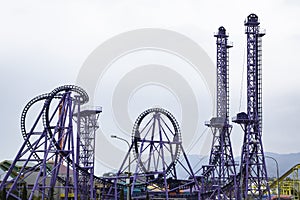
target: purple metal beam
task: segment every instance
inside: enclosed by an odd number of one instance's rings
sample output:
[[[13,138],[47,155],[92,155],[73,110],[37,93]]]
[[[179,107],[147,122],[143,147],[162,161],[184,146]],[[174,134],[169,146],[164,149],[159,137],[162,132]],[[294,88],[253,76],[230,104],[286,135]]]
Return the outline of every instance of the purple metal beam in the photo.
[[[67,199],[70,192],[74,193],[74,199],[78,199],[78,171],[83,170],[75,161],[75,148],[73,124],[74,106],[76,102],[74,94],[80,96],[77,103],[81,105],[88,101],[88,96],[81,88],[74,86],[62,86],[52,91],[51,93],[37,97],[30,101],[25,107],[22,113],[21,122],[21,128],[24,139],[24,142],[9,169],[0,186],[1,190],[7,190],[7,198],[11,196],[19,200],[22,197],[15,194],[22,194],[22,184],[32,185],[29,189],[29,195],[28,199],[32,199],[38,196],[44,199],[56,199],[61,198],[53,194],[63,190],[65,195],[64,199]],[[34,123],[29,132],[26,131],[25,124],[27,112],[33,104],[40,101],[45,101]],[[19,164],[23,166],[18,170],[17,175],[10,180],[8,179],[17,172],[13,172]],[[35,181],[31,181],[33,177],[36,177]],[[44,126],[42,130],[40,128]]]
[[[224,27],[221,26],[218,30],[218,33],[214,35],[217,39],[216,43],[217,45],[217,65],[216,69],[217,75],[217,82],[216,117],[213,117],[206,125],[211,128],[213,135],[212,144],[208,167],[202,170],[205,181],[204,182],[206,190],[204,193],[211,193],[208,198],[216,199],[214,198],[221,199],[226,197],[231,198],[236,198],[237,193],[236,186],[236,174],[234,158],[231,145],[230,134],[232,126],[229,123],[229,105],[228,60],[229,51],[227,50],[233,46],[228,44],[228,36]],[[230,184],[234,185],[228,189],[221,189]]]
[[[179,126],[172,114],[162,108],[153,108],[145,111],[138,117],[134,125],[133,132],[132,143],[128,151],[116,176],[111,178],[115,182],[109,190],[107,196],[114,195],[115,199],[119,199],[120,191],[128,187],[126,180],[131,179],[131,196],[138,198],[145,198],[146,194],[151,195],[158,195],[162,198],[167,199],[171,198],[170,192],[175,193],[182,189],[189,188],[191,197],[193,195],[200,200],[200,187],[185,153],[182,146]],[[133,152],[135,157],[132,161],[134,168],[133,174],[129,177],[123,173],[129,168],[125,164],[131,152]],[[176,163],[184,169],[189,177],[189,180],[179,180],[176,175]],[[179,152],[183,152],[182,162],[179,158]],[[140,193],[136,193],[137,190],[144,190]],[[156,191],[160,189],[160,193]]]
[[[95,150],[95,143],[96,131],[99,127],[97,122],[99,117],[99,115],[102,111],[102,107],[90,107],[82,110],[79,101],[78,101],[80,97],[78,95],[77,100],[78,104],[76,106],[78,111],[74,115],[77,121],[77,137],[76,162],[82,169],[86,169],[84,173],[80,173],[78,177],[79,190],[80,196],[82,200],[86,200],[96,198],[94,195],[95,194],[94,189],[94,172]]]
[[[259,21],[257,15],[251,13],[247,18],[244,24],[246,28],[245,32],[247,36],[247,113],[239,113],[234,120],[234,122],[241,124],[244,131],[244,137],[241,156],[240,176],[239,180],[240,199],[256,198],[261,199],[265,191],[270,200],[270,194],[264,153],[262,139],[262,102],[261,61],[261,39],[265,34],[260,31]]]

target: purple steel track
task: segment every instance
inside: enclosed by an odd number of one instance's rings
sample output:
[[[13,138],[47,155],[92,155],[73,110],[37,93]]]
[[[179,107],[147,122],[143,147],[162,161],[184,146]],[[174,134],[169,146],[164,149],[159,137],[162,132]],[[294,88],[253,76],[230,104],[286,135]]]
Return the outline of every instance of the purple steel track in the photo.
[[[52,92],[37,97],[31,100],[25,107],[21,116],[21,130],[24,138],[24,142],[6,174],[0,186],[1,191],[6,190],[6,198],[12,197],[16,199],[21,199],[22,190],[25,186],[29,191],[27,199],[39,198],[46,199],[57,199],[62,198],[67,200],[70,195],[75,199],[88,199],[93,198],[94,186],[90,179],[86,183],[93,192],[89,192],[89,196],[84,196],[82,191],[83,185],[79,178],[85,176],[94,177],[93,170],[94,162],[90,163],[89,169],[84,167],[83,162],[76,162],[79,158],[88,156],[92,162],[94,158],[93,151],[86,155],[79,155],[76,151],[80,152],[80,145],[76,145],[77,134],[74,130],[74,114],[76,109],[80,110],[80,106],[88,102],[88,96],[85,91],[78,87],[71,85],[57,87]],[[28,112],[34,104],[39,102],[43,103],[31,128],[28,132],[25,126],[27,119]],[[82,119],[87,116],[80,117],[81,112],[77,112],[77,119]],[[85,139],[79,138],[80,143],[86,144]],[[82,129],[78,129],[79,135],[83,135]],[[97,119],[97,117],[92,117],[93,124]],[[22,166],[15,172],[17,166]],[[89,130],[90,135],[94,133]],[[81,123],[84,127],[86,123]],[[91,115],[96,116],[95,112]],[[96,126],[90,126],[92,129]]]
[[[123,184],[125,189],[125,184],[130,183],[131,192],[131,196],[137,198],[142,199],[146,197],[146,195],[159,197],[160,198],[168,199],[175,195],[180,196],[180,190],[185,189],[189,191],[189,196],[195,196],[196,199],[200,199],[199,186],[191,166],[188,160],[182,145],[179,125],[171,113],[164,109],[160,108],[151,108],[140,114],[135,123],[133,130],[132,143],[125,157],[117,174],[113,179],[115,180],[115,184],[108,192],[108,194],[113,194],[114,198],[118,199],[120,195],[120,188],[117,184]],[[177,178],[176,166],[181,166],[185,171],[188,178],[184,180]],[[130,175],[126,174],[129,166],[125,164],[132,151],[134,158],[131,162],[134,170]],[[178,157],[180,152],[183,154],[182,158]],[[125,181],[129,179],[130,181]]]
[[[240,124],[244,132],[240,170],[237,175],[232,149],[230,135],[232,127],[229,123],[229,103],[228,62],[229,50],[232,46],[228,44],[228,36],[224,27],[220,27],[215,35],[217,47],[217,105],[216,116],[206,123],[213,133],[213,139],[208,165],[202,166],[200,176],[195,175],[182,145],[180,128],[174,116],[167,110],[160,108],[150,108],[139,115],[133,127],[131,144],[118,171],[114,176],[98,177],[94,176],[95,158],[95,141],[98,118],[102,108],[83,109],[83,105],[87,103],[89,99],[87,93],[79,87],[72,85],[61,86],[48,93],[33,98],[25,107],[21,116],[21,130],[24,141],[15,158],[12,162],[0,185],[0,190],[7,198],[20,199],[32,199],[37,198],[53,200],[62,199],[86,200],[91,199],[121,199],[125,192],[128,198],[143,199],[147,197],[161,199],[183,198],[192,199],[259,199],[266,198],[270,199],[270,195],[262,139],[262,107],[261,40],[264,35],[260,30],[258,18],[255,14],[250,14],[245,21],[247,40],[247,113],[238,113],[233,122]],[[29,124],[29,114],[37,104],[41,104],[29,129],[25,129]],[[178,172],[179,167],[187,174],[185,179],[179,177]],[[24,198],[25,193],[24,188],[30,192]]]

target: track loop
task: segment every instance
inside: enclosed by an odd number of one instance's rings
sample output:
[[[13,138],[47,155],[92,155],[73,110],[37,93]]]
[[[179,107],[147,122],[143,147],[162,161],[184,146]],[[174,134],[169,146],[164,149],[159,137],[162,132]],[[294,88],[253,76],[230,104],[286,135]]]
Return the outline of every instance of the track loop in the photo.
[[[29,101],[24,108],[21,115],[21,132],[24,140],[27,140],[29,136],[28,137],[28,133],[26,129],[26,117],[28,112],[32,106],[36,103],[40,101],[44,101],[49,97],[49,93],[47,93],[38,96]],[[32,145],[28,139],[27,143],[28,148],[32,150],[33,149]],[[35,152],[33,155],[35,159],[39,159],[39,157]]]
[[[54,97],[59,94],[67,92],[73,92],[77,93],[80,99],[79,98],[79,102],[81,105],[87,103],[89,101],[89,97],[85,90],[84,90],[80,87],[73,85],[66,85],[58,87],[51,91],[49,97],[46,102],[47,103],[49,104]],[[76,96],[75,94],[74,96]]]
[[[134,125],[132,135],[132,140],[134,144],[134,150],[133,150],[135,158],[138,162],[138,164],[144,173],[148,173],[152,171],[164,171],[169,174],[175,166],[178,159],[179,159],[181,146],[181,137],[180,128],[178,123],[173,115],[168,111],[164,109],[160,108],[150,108],[139,115]]]

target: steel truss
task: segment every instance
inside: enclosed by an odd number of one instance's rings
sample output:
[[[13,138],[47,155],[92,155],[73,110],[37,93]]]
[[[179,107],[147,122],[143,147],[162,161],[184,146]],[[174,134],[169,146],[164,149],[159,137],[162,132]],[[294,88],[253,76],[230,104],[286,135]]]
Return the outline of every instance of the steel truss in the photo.
[[[261,71],[262,67],[261,62],[261,39],[265,34],[261,32],[257,15],[251,13],[247,18],[245,22],[246,29],[245,32],[247,36],[247,113],[239,113],[236,118],[233,119],[233,122],[240,124],[244,131],[244,137],[241,156],[241,160],[239,184],[239,193],[241,194],[240,199],[257,198],[261,199],[264,195],[264,191],[266,191],[267,198],[270,199],[270,193],[268,184],[268,180],[262,141],[262,76]]]
[[[233,47],[228,42],[228,36],[224,27],[221,26],[218,30],[218,34],[215,34],[217,47],[217,84],[216,117],[213,117],[206,125],[211,128],[213,136],[211,151],[209,159],[209,165],[203,166],[202,173],[202,185],[203,195],[207,198],[213,199],[236,198],[237,193],[236,186],[236,172],[230,137],[232,127],[229,123],[229,81],[228,66],[229,48]],[[230,183],[231,187],[227,187]]]

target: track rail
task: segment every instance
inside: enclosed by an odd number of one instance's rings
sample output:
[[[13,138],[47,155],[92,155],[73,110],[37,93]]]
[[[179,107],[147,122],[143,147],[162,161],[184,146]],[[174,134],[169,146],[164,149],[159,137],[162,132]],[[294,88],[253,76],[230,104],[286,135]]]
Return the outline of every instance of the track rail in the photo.
[[[181,134],[179,125],[177,121],[173,115],[168,111],[164,109],[160,108],[150,108],[139,115],[134,125],[132,133],[132,138],[134,145],[134,154],[136,161],[140,160],[138,159],[140,155],[139,148],[140,145],[138,144],[142,141],[146,141],[146,138],[141,138],[141,135],[146,127],[141,127],[141,124],[145,117],[150,115],[153,114],[153,115],[157,114],[165,116],[171,123],[172,127],[174,130],[173,141],[176,144],[174,152],[175,154],[171,161],[165,170],[167,175],[172,171],[172,166],[173,168],[176,164],[179,158],[180,154],[180,149],[179,144],[181,141]],[[148,170],[147,170],[145,165],[141,159],[138,163],[143,171],[148,174]],[[165,121],[161,118],[160,118],[162,122],[168,128],[169,128]],[[151,120],[155,120],[153,116],[146,126],[148,126],[148,124],[152,123]],[[167,141],[162,141],[161,137],[158,142],[165,143],[163,142],[167,143]],[[150,144],[154,143],[153,139],[151,142],[149,141]],[[173,130],[169,130],[171,133]],[[138,129],[142,128],[142,130]]]
[[[26,118],[29,112],[33,105],[40,102],[44,101],[42,110],[43,114],[43,120],[44,132],[45,130],[51,139],[53,134],[50,126],[49,113],[49,108],[53,99],[61,99],[65,93],[69,92],[73,92],[77,93],[72,98],[73,101],[78,100],[78,98],[74,98],[75,96],[79,98],[79,102],[75,103],[82,105],[88,102],[89,100],[88,94],[81,88],[77,86],[73,85],[66,85],[56,88],[49,93],[46,93],[35,97],[28,102],[25,106],[21,114],[21,133],[25,142],[27,140],[26,144],[28,148],[32,151],[33,150],[33,146],[29,140],[26,139],[29,137],[26,127]],[[76,169],[75,169],[78,173],[83,174],[90,176],[88,170],[81,167],[75,162]],[[110,184],[114,184],[109,180],[93,175],[94,180],[99,183]],[[54,143],[57,150],[61,150],[61,148],[54,138],[50,141]],[[62,185],[66,185],[66,181],[62,178],[58,176],[57,179]],[[37,160],[42,160],[39,155],[34,152],[33,157]],[[66,161],[72,165],[74,161],[67,157]],[[47,174],[51,176],[51,170],[47,165]],[[123,187],[121,184],[117,187]],[[66,156],[63,153],[62,156]]]

